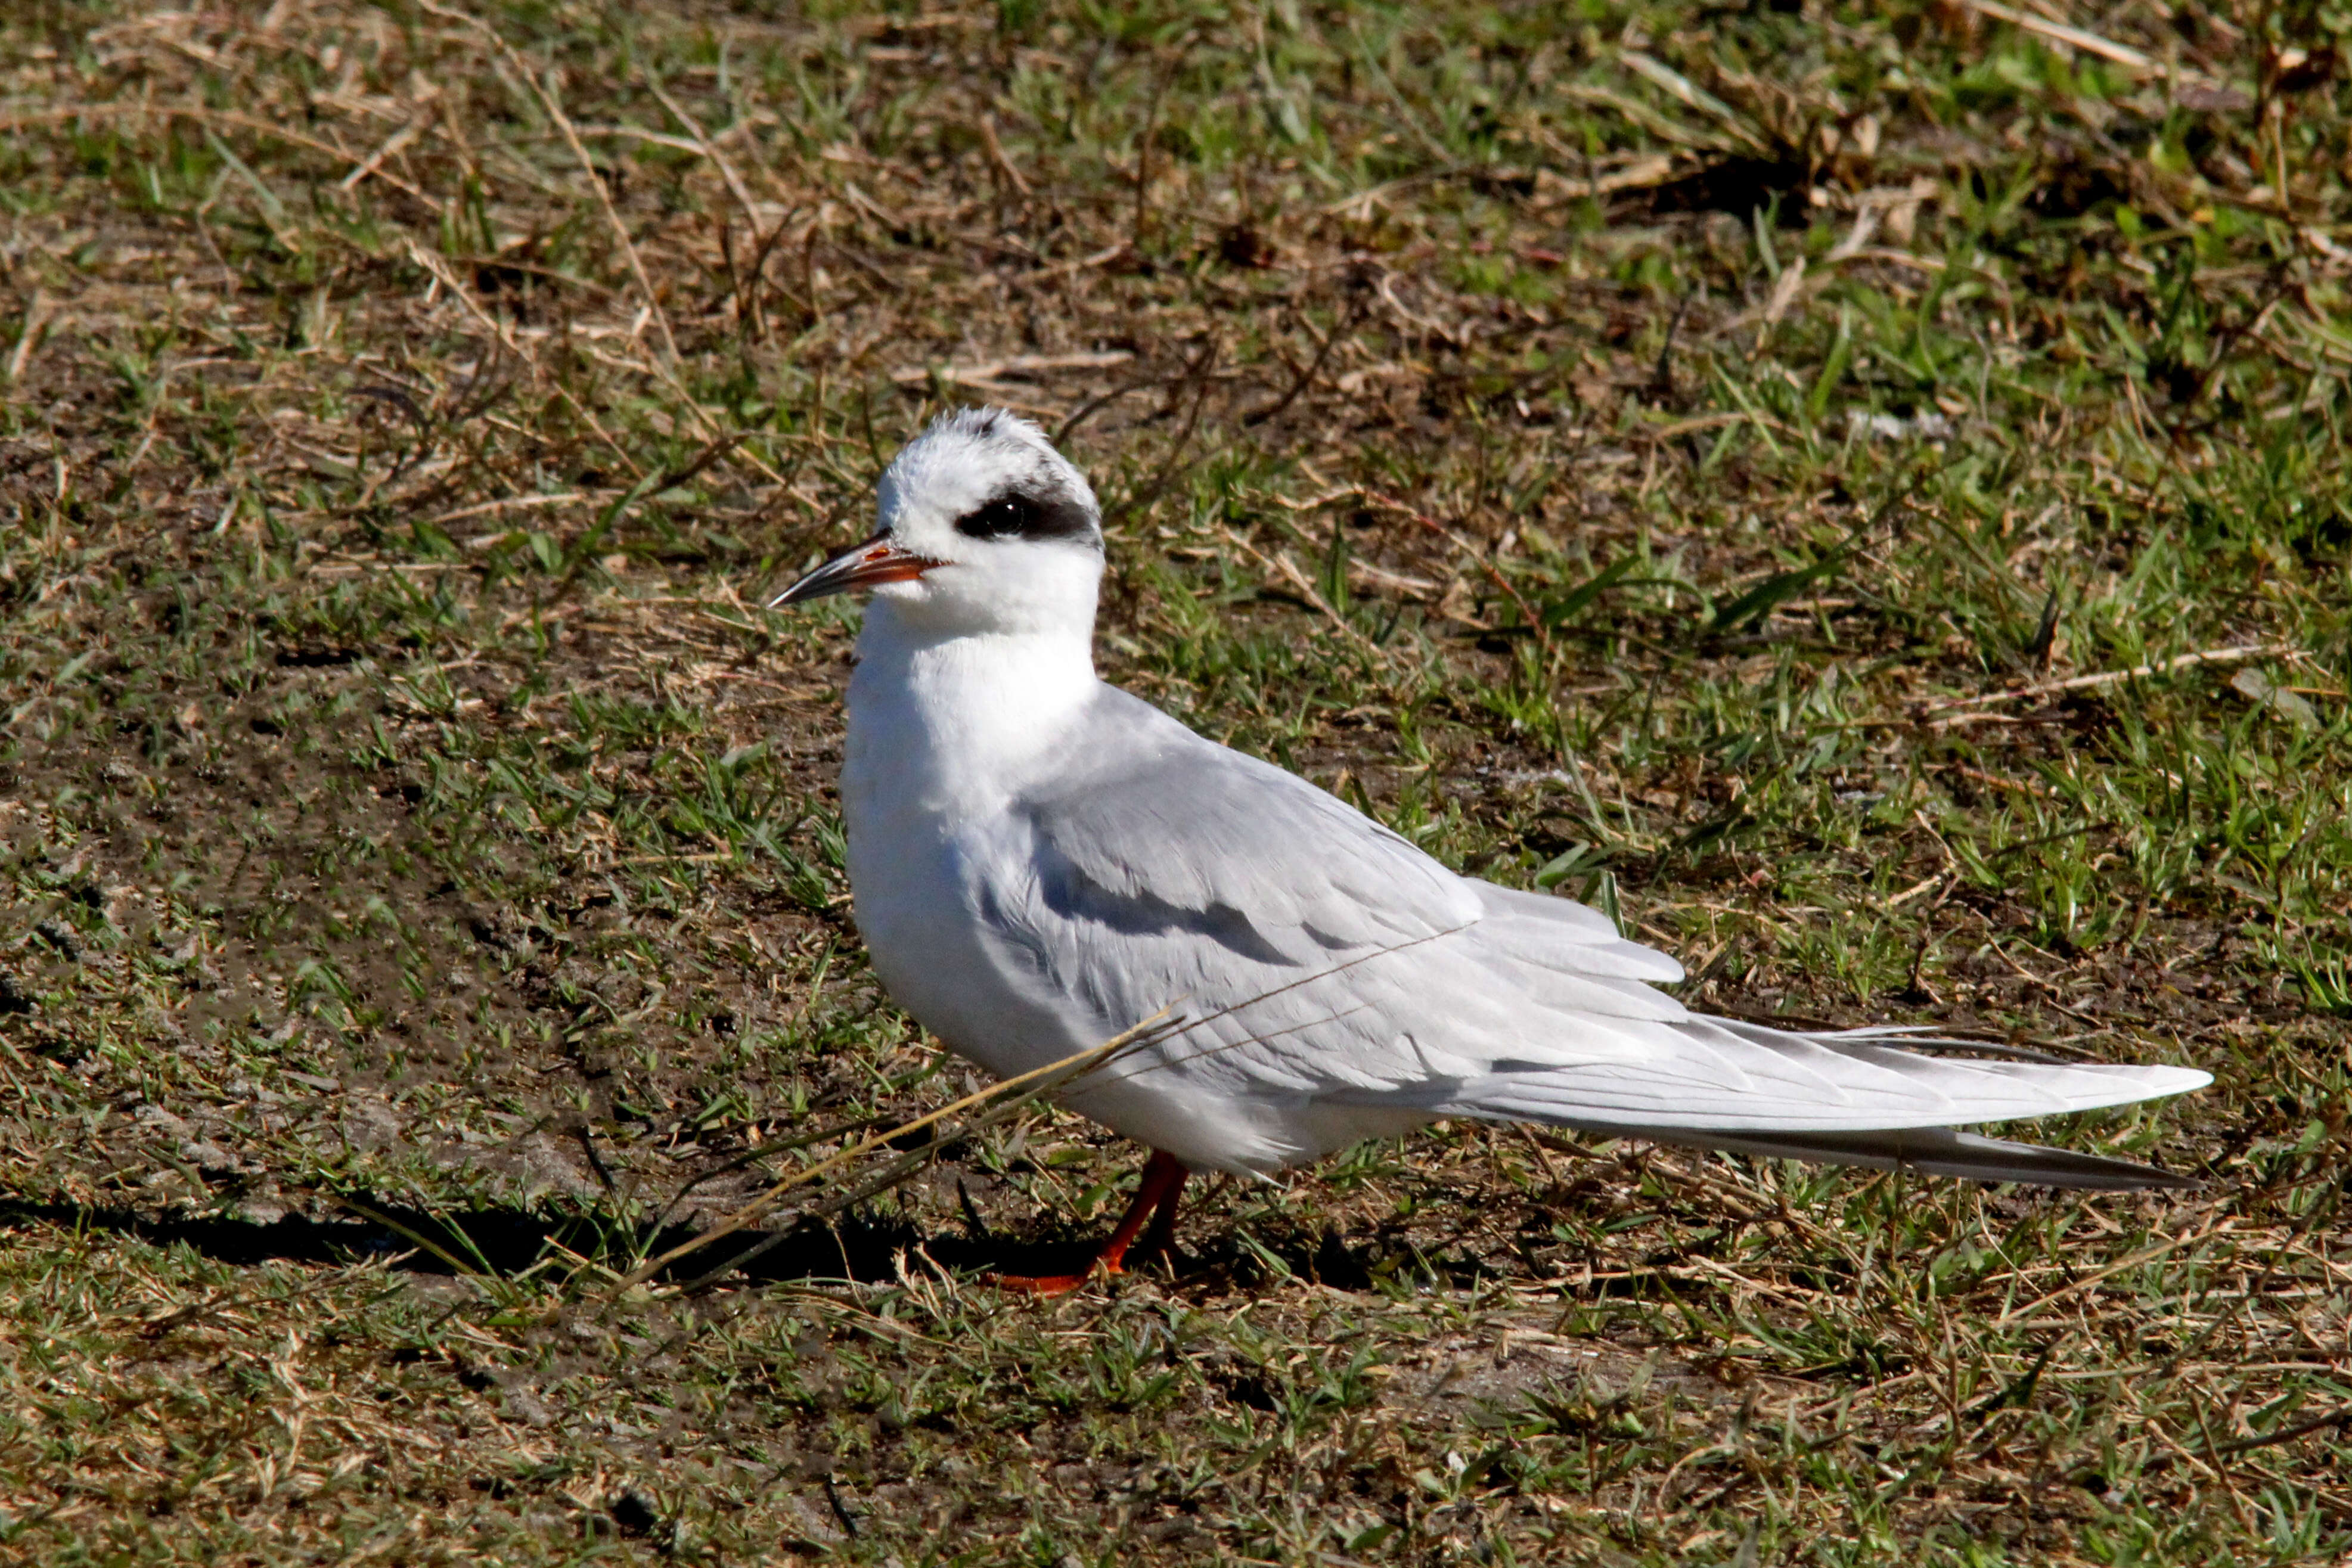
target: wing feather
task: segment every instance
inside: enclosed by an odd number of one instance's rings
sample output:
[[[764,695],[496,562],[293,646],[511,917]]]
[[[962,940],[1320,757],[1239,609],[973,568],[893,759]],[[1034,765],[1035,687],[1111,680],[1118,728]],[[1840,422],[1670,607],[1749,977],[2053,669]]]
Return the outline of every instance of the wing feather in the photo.
[[[2120,1104],[2199,1087],[2207,1076],[2189,1070],[1959,1059],[1926,1053],[1906,1030],[1809,1034],[1695,1015],[1654,986],[1683,977],[1674,959],[1623,938],[1606,917],[1579,904],[1456,876],[1400,836],[1294,775],[1206,741],[1140,701],[1108,686],[1083,756],[1013,802],[973,902],[994,941],[1048,993],[1078,1002],[1097,1039],[1172,1006],[1195,1022],[1184,1035],[1120,1069],[1121,1080],[1293,1112],[1328,1146],[1346,1142],[1351,1108],[1367,1132],[1444,1115],[1519,1120],[1859,1163],[1929,1159],[1990,1172],[2020,1146],[1957,1143],[1936,1128]],[[2028,1149],[2019,1168],[2059,1169]],[[1279,1151],[1282,1160],[1325,1152],[1319,1147]],[[2084,1183],[2116,1177],[2083,1166]]]

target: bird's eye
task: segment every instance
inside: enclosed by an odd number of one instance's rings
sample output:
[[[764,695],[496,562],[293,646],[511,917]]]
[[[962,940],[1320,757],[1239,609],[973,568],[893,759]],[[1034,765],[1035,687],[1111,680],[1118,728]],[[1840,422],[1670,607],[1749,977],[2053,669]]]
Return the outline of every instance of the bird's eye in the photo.
[[[1093,508],[1074,497],[1050,493],[1034,493],[1014,489],[1001,495],[959,517],[952,527],[966,538],[984,540],[1073,541],[1100,549],[1100,535]]]
[[[954,526],[958,532],[973,538],[991,539],[1034,536],[1042,532],[1043,509],[1031,498],[1016,495],[994,499],[959,518]]]

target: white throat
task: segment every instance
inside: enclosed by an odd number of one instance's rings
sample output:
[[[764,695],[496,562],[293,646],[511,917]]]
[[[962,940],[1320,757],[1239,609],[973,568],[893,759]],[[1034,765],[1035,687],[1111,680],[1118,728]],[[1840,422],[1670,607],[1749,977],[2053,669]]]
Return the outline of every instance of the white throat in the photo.
[[[843,789],[845,806],[862,798],[896,816],[898,811],[958,818],[990,810],[1054,766],[1067,733],[1099,685],[1093,664],[1091,616],[1043,618],[1029,624],[979,630],[955,627],[878,594],[870,603],[857,645],[859,663],[850,685]]]

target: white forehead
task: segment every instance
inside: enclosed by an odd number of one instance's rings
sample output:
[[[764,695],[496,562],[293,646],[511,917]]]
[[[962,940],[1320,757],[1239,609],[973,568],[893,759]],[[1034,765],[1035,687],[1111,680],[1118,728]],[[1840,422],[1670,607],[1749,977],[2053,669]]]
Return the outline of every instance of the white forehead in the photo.
[[[1067,498],[1093,510],[1096,499],[1084,476],[1055,452],[1047,436],[1033,423],[1001,409],[966,408],[943,415],[899,451],[882,476],[877,490],[878,514],[884,527],[896,527],[903,517],[910,523],[947,522],[1014,489],[1034,497]]]

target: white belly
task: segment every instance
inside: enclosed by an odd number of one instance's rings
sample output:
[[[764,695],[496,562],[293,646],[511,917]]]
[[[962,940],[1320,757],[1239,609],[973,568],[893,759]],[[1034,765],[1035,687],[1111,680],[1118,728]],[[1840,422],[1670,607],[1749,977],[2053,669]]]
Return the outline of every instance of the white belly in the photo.
[[[950,1047],[1001,1077],[1013,1076],[1060,1060],[1096,1043],[1087,1031],[1006,973],[968,898],[970,850],[938,819],[925,812],[887,810],[849,814],[848,863],[856,920],[876,970],[896,1002]]]
[[[866,664],[853,683],[842,791],[855,917],[877,973],[897,1003],[951,1049],[999,1077],[1015,1076],[1077,1055],[1140,1019],[1097,1016],[1083,998],[1050,985],[990,929],[978,901],[1033,873],[1025,828],[1012,810],[1016,792],[1039,767],[1050,767],[1060,735],[1039,685],[982,670],[958,680],[952,669],[917,684]],[[1232,1076],[1187,1067],[1198,1046],[1180,1040],[1164,1058],[1139,1058],[1076,1084],[1059,1097],[1067,1106],[1126,1136],[1165,1151],[1194,1168],[1263,1173],[1318,1156],[1363,1137],[1403,1130],[1423,1117],[1322,1105],[1240,1092]],[[1018,721],[985,710],[1010,702],[1033,706]]]

